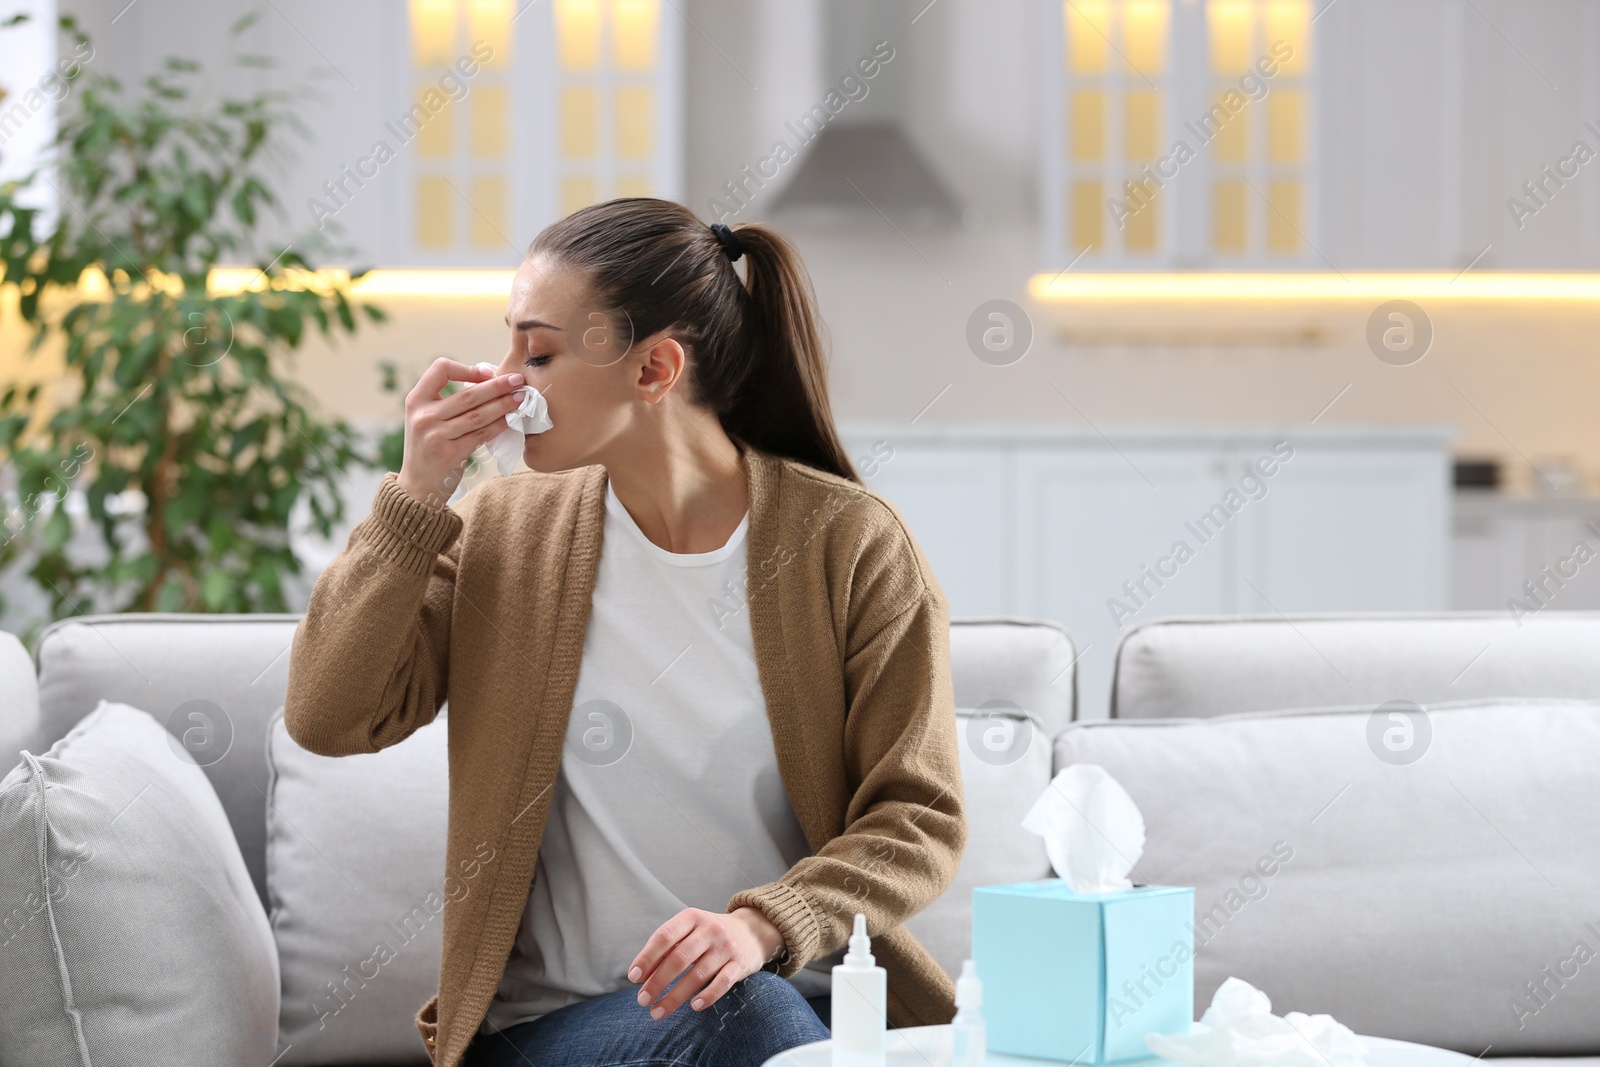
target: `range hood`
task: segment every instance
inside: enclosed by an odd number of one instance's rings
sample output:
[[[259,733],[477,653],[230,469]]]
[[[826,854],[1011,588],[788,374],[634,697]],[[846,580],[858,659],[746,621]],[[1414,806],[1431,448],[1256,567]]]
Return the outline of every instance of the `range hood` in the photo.
[[[864,57],[872,56],[874,43],[887,40],[895,52],[872,79],[859,79],[869,88],[866,97],[849,102],[810,138],[789,182],[773,197],[771,213],[786,220],[825,225],[882,224],[885,217],[894,224],[924,228],[957,226],[963,213],[954,195],[909,137],[904,122],[906,67],[910,43],[910,20],[903,0],[822,0],[822,84],[831,88]]]

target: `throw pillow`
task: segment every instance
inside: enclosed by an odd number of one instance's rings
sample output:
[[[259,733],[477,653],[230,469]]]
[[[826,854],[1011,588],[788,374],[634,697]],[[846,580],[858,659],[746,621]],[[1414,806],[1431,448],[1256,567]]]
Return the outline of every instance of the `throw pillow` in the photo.
[[[472,883],[444,878],[448,799],[447,735],[445,714],[397,744],[378,751],[335,758],[309,753],[290,738],[280,708],[268,727],[269,794],[267,840],[267,882],[270,916],[283,974],[280,1030],[284,1047],[275,1067],[366,1063],[427,1065],[430,1061],[413,1020],[417,1011],[437,990],[442,944],[442,912],[447,894],[465,892]]]
[[[270,1063],[276,1051],[280,976],[270,928],[220,802],[204,772],[155,718],[135,708],[105,701],[40,756],[24,751],[21,762],[0,781],[0,1060],[37,1067],[165,1067],[177,1063]]]
[[[1359,1033],[1445,1047],[1471,1055],[1564,1056],[1600,1054],[1600,914],[1594,888],[1600,873],[1593,814],[1600,809],[1600,702],[1530,699],[1242,713],[1203,719],[1108,720],[1075,724],[1056,739],[1058,768],[1080,761],[1102,765],[1128,790],[1146,820],[1146,845],[1133,874],[1135,881],[1195,887],[1195,997],[1203,1006],[1226,977],[1237,976],[1269,994],[1275,1012],[1329,1013]]]

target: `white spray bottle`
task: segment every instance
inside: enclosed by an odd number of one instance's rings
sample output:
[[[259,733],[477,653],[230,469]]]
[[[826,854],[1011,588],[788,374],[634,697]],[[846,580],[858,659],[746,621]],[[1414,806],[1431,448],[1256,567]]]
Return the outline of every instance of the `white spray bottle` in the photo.
[[[862,913],[856,913],[848,950],[841,963],[832,967],[831,1024],[833,1060],[838,1065],[879,1064],[884,1063],[886,1024],[886,970],[875,965],[866,928],[866,916]]]
[[[952,1025],[953,1054],[951,1067],[985,1067],[986,1037],[985,1024],[980,1009],[982,994],[981,984],[976,972],[974,959],[966,959],[956,985],[955,1001],[957,1009]]]

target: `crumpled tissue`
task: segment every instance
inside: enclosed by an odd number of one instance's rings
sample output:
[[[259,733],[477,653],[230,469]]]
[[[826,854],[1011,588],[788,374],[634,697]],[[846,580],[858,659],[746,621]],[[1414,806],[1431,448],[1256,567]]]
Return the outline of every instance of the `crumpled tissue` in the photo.
[[[1141,856],[1145,842],[1145,825],[1139,809],[1123,787],[1100,765],[1079,763],[1071,765],[1058,773],[1022,819],[1022,828],[1043,837],[1051,868],[1079,895],[1120,891],[1133,888],[1128,875]]]
[[[489,442],[487,446],[502,476],[512,473],[523,453],[526,435],[541,433],[554,427],[548,415],[548,405],[543,395],[532,385],[524,385],[517,390],[520,405],[504,417],[508,427]],[[493,374],[498,372],[496,366],[486,361],[474,365]]]
[[[1166,1035],[1155,1033],[1146,1035],[1145,1042],[1153,1053],[1174,1062],[1202,1067],[1366,1067],[1368,1049],[1355,1033],[1326,1014],[1309,1015],[1293,1011],[1282,1017],[1272,1015],[1270,998],[1241,978],[1229,977],[1217,990],[1210,1005],[1189,1034]]]

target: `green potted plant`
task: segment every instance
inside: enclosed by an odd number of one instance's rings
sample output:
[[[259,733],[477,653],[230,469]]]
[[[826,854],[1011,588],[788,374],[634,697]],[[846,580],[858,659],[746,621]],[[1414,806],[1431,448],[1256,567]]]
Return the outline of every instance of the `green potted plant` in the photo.
[[[303,251],[324,247],[314,236],[278,248],[258,248],[258,222],[267,210],[281,210],[267,174],[283,128],[293,126],[292,93],[276,89],[242,97],[198,90],[199,63],[170,58],[135,100],[116,79],[81,62],[64,72],[69,88],[52,148],[57,177],[41,171],[0,190],[0,254],[6,297],[30,334],[28,356],[59,352],[61,373],[47,382],[0,381],[0,478],[11,481],[0,514],[0,572],[20,565],[49,599],[51,619],[87,611],[288,611],[282,579],[301,570],[288,541],[292,511],[307,505],[314,530],[326,538],[344,515],[340,487],[349,464],[373,464],[356,431],[343,420],[321,418],[287,371],[287,360],[314,328],[325,336],[354,333],[360,316],[382,322],[379,307],[353,301],[340,283],[308,283],[312,266]],[[103,558],[85,562],[68,554],[71,499],[83,499]],[[41,179],[55,185],[61,208],[49,227],[21,195]],[[250,282],[232,291],[207,290],[213,267],[255,262]],[[88,40],[70,17],[60,19],[60,31],[80,56]],[[235,53],[239,66],[269,65],[258,57]],[[233,26],[234,42],[256,17],[250,14]],[[23,634],[30,647],[44,619]]]

